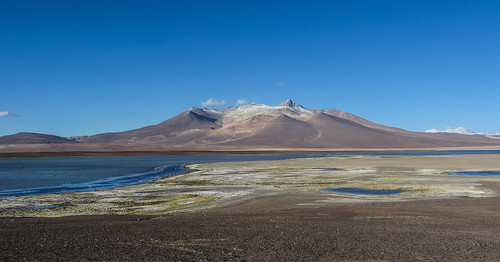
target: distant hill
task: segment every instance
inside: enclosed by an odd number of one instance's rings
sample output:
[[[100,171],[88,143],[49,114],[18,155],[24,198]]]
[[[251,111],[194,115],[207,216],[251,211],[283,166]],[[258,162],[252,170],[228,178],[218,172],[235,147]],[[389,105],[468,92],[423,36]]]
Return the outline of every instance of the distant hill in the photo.
[[[5,145],[10,144],[51,144],[72,143],[77,143],[77,142],[69,139],[57,136],[44,134],[32,133],[22,132],[16,134],[5,136],[0,137],[0,143]]]
[[[23,133],[0,138],[0,143],[6,144],[37,143],[73,143],[77,142],[89,144],[150,145],[160,145],[178,149],[204,149],[217,148],[242,150],[258,148],[316,148],[320,149],[337,148],[411,148],[495,146],[500,145],[499,137],[480,135],[466,135],[447,133],[436,133],[414,132],[392,127],[377,124],[352,114],[333,109],[327,110],[315,110],[307,109],[289,99],[277,105],[273,106],[253,103],[238,107],[230,107],[220,110],[194,107],[173,117],[159,124],[122,132],[106,133],[70,139],[46,135]]]

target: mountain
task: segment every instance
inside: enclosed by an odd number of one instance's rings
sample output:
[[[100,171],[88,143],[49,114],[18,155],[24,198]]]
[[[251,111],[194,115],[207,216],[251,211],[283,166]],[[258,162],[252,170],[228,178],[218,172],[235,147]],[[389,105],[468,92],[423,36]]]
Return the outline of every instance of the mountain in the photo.
[[[77,143],[77,142],[69,139],[57,136],[52,135],[33,133],[21,132],[19,133],[0,137],[0,144],[52,144],[73,143]]]
[[[82,140],[87,143],[163,144],[178,148],[231,148],[242,149],[259,147],[260,148],[379,148],[442,147],[496,145],[500,144],[498,140],[482,136],[464,136],[453,134],[433,134],[407,131],[402,129],[377,124],[352,114],[333,109],[327,110],[314,110],[308,109],[288,99],[277,105],[273,106],[253,103],[238,107],[230,107],[220,110],[194,107],[178,115],[159,124],[138,129],[123,132],[100,134]]]
[[[60,140],[70,143],[77,141],[86,144],[137,145],[157,145],[174,149],[193,149],[197,150],[228,149],[242,150],[253,149],[289,149],[293,148],[316,149],[341,148],[408,148],[486,146],[500,145],[499,137],[476,135],[464,135],[448,133],[436,133],[414,132],[378,124],[352,114],[333,109],[327,110],[316,110],[308,109],[287,99],[280,104],[273,106],[253,103],[238,107],[230,107],[220,110],[193,107],[159,124],[122,132],[108,133],[70,139]]]

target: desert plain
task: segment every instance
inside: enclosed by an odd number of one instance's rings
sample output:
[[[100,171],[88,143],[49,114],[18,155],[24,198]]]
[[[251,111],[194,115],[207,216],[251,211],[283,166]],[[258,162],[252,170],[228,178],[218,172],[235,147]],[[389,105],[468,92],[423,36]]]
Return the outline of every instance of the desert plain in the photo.
[[[500,171],[500,155],[490,154],[468,155],[343,155],[270,161],[212,163],[188,165],[189,172],[167,177],[150,183],[108,190],[5,198],[0,198],[0,261],[36,260],[74,260],[217,261],[224,260],[245,261],[458,261],[498,261],[500,257],[500,176],[451,175],[447,172],[476,171]],[[364,195],[323,191],[330,188],[358,188],[372,190],[403,190],[402,194]]]

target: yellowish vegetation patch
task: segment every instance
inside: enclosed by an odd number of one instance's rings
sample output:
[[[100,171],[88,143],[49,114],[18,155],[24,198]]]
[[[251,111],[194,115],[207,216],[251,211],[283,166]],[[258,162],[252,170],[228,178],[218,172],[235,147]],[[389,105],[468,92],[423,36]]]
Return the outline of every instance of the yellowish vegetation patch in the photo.
[[[139,214],[150,213],[151,211],[158,212],[165,212],[174,211],[178,209],[185,208],[197,205],[204,203],[211,202],[220,199],[220,197],[218,197],[214,194],[210,195],[204,195],[182,194],[178,194],[174,195],[169,195],[165,197],[154,198],[136,202],[134,208],[130,208],[127,214]]]

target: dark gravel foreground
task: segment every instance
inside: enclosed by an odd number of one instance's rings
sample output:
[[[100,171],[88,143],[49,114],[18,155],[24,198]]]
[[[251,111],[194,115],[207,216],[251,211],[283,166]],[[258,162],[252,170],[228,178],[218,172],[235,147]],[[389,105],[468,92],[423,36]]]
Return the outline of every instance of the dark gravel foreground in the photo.
[[[203,212],[156,216],[89,216],[54,218],[0,218],[0,261],[165,261],[238,261],[242,260],[257,261],[463,261],[500,261],[500,198],[487,198],[421,201],[416,202],[331,204],[320,206],[298,206],[293,204],[301,202],[301,197],[272,196],[253,199],[226,207]]]

